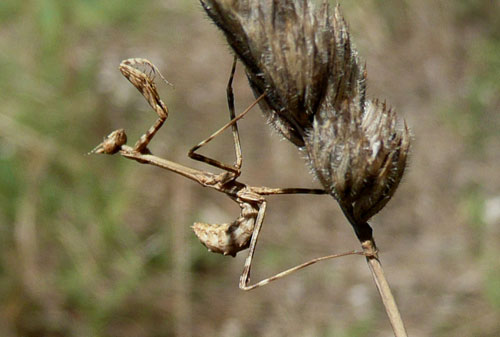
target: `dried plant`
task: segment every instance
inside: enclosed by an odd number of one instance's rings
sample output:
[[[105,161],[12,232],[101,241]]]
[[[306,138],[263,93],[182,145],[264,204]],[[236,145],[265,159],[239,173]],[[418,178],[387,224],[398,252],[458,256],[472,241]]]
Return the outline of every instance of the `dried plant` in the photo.
[[[364,107],[364,111],[359,109],[358,105],[345,101],[338,111],[327,103],[315,118],[312,131],[306,139],[307,148],[311,166],[324,187],[336,198],[347,217],[356,230],[361,227],[375,214],[383,208],[393,195],[403,175],[410,143],[409,131],[406,127],[402,130],[397,127],[394,110],[387,109],[386,104],[378,101],[367,101]]]
[[[332,13],[326,1],[317,9],[306,0],[293,1],[289,0],[200,0],[208,15],[224,33],[230,46],[244,65],[250,85],[257,97],[265,93],[265,98],[259,103],[269,122],[287,139],[306,152],[310,167],[325,189],[336,199],[360,240],[395,332],[396,336],[406,336],[405,330],[396,305],[382,271],[371,229],[367,222],[372,216],[382,209],[393,195],[404,173],[410,144],[409,129],[398,124],[396,113],[384,103],[366,99],[365,94],[366,71],[352,45],[346,24],[337,5]]]
[[[361,109],[364,103],[365,87],[364,67],[360,66],[356,53],[352,48],[345,23],[337,7],[332,15],[328,5],[324,3],[319,10],[315,10],[307,1],[274,0],[270,1],[200,0],[206,12],[224,33],[230,45],[245,67],[250,85],[257,97],[266,92],[266,98],[259,103],[270,123],[287,139],[299,147],[304,147],[308,133],[312,129],[314,117],[327,97],[335,109],[345,100],[356,102]]]
[[[394,193],[404,172],[410,139],[408,129],[398,127],[396,114],[378,101],[365,100],[366,71],[352,45],[346,24],[337,5],[332,13],[328,4],[324,2],[318,10],[307,1],[276,0],[270,1],[201,0],[203,7],[216,24],[224,33],[230,45],[244,65],[250,85],[257,97],[265,93],[265,98],[259,103],[269,122],[287,139],[307,153],[309,165],[322,184],[337,200],[359,236],[366,239],[361,230],[368,219],[384,207]]]
[[[294,2],[290,0],[200,0],[207,13],[225,34],[238,59],[244,64],[249,83],[257,99],[255,103],[239,116],[235,116],[231,85],[236,63],[234,63],[228,86],[228,99],[231,121],[211,136],[190,150],[189,156],[224,170],[222,174],[199,171],[152,155],[147,146],[168,116],[168,110],[156,91],[154,76],[158,71],[149,61],[142,59],[125,60],[119,69],[143,95],[158,115],[158,119],[132,148],[125,145],[126,139],[125,132],[120,129],[110,134],[93,152],[112,154],[117,152],[124,157],[170,170],[226,194],[241,206],[241,215],[233,223],[220,225],[197,223],[193,228],[198,237],[211,251],[233,256],[249,246],[250,250],[240,281],[240,288],[247,290],[263,285],[303,267],[324,259],[359,253],[355,251],[312,260],[253,285],[248,285],[252,259],[266,208],[265,195],[292,193],[329,193],[335,198],[354,229],[360,241],[396,336],[406,336],[405,328],[378,259],[378,253],[368,220],[385,206],[394,193],[404,173],[410,142],[408,127],[399,124],[394,111],[379,101],[366,99],[365,90],[366,71],[352,45],[346,24],[337,7],[332,11],[325,2],[317,10],[306,0]],[[282,189],[249,186],[237,181],[242,161],[237,122],[255,104],[259,104],[270,123],[288,140],[306,154],[308,164],[326,190]],[[194,152],[229,127],[232,128],[237,160],[235,165],[227,165]],[[140,70],[141,65],[150,70],[149,75]]]

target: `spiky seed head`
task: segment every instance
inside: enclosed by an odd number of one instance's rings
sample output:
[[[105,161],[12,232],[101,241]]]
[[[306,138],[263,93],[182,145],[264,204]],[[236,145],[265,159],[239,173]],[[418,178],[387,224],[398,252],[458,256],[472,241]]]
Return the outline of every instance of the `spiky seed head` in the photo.
[[[283,136],[301,149],[305,149],[312,170],[324,186],[337,200],[353,225],[364,223],[384,206],[394,193],[404,173],[410,141],[408,128],[399,126],[394,110],[388,108],[385,103],[365,99],[366,72],[351,42],[347,27],[338,6],[332,12],[325,1],[318,9],[308,1],[276,0],[200,0],[207,13],[224,33],[230,46],[244,65],[250,85],[256,96],[266,93],[265,99],[259,103],[269,121]]]
[[[313,171],[323,185],[338,201],[345,211],[351,212],[352,219],[358,224],[364,223],[384,207],[394,193],[403,175],[406,165],[410,142],[409,128],[398,125],[397,117],[393,109],[388,108],[385,103],[368,100],[363,110],[345,100],[339,111],[332,109],[328,103],[323,106],[315,117],[313,128],[306,140],[307,151]]]
[[[332,82],[329,88],[337,93],[337,105],[345,99],[356,100],[363,104],[365,88],[364,67],[359,65],[356,53],[352,48],[346,24],[337,6],[333,14],[326,3],[316,10],[308,1],[276,0],[201,0],[202,5],[219,28],[224,32],[228,42],[238,57],[244,65],[250,85],[257,97],[265,92],[267,97],[259,103],[269,122],[287,139],[299,147],[303,147],[306,131],[312,127],[313,117],[321,103],[328,83]]]

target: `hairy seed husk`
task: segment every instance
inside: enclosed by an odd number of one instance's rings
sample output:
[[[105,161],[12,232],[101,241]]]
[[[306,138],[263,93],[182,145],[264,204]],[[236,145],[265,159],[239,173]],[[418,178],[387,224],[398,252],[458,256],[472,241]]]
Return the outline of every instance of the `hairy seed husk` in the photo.
[[[224,33],[229,44],[244,66],[251,87],[256,97],[266,92],[265,98],[259,104],[270,124],[288,140],[306,152],[310,167],[323,186],[339,203],[353,225],[365,223],[368,219],[382,209],[394,193],[403,175],[406,165],[410,142],[409,129],[398,122],[396,113],[385,104],[365,97],[366,70],[351,42],[347,25],[342,16],[338,6],[332,10],[326,2],[317,7],[306,0],[200,0],[208,15]]]

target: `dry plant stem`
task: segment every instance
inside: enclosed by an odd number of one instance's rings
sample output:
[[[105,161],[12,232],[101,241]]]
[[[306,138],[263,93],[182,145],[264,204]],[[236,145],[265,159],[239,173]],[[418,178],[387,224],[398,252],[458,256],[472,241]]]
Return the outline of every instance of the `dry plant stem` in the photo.
[[[387,281],[381,264],[378,255],[378,250],[373,235],[373,231],[371,227],[368,223],[361,223],[357,222],[352,215],[352,207],[342,202],[340,205],[343,212],[346,217],[351,224],[359,241],[363,249],[363,252],[366,257],[369,268],[381,298],[396,337],[407,337],[407,333],[403,321],[389,285]]]
[[[407,333],[398,308],[386,278],[378,256],[378,253],[373,236],[369,240],[363,241],[361,243],[368,265],[374,279],[378,291],[380,295],[395,335],[397,337],[407,337]]]

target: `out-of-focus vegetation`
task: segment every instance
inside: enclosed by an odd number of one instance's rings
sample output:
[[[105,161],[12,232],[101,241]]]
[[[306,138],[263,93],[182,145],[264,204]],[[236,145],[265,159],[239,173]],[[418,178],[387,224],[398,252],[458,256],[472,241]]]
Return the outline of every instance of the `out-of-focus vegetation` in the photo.
[[[151,147],[156,154],[199,168],[207,167],[187,160],[186,150],[226,122],[225,87],[232,59],[222,37],[194,0],[140,1],[113,1],[53,0],[29,1],[1,0],[0,11],[0,336],[388,336],[391,331],[362,257],[325,262],[248,294],[238,290],[237,285],[245,254],[234,259],[211,254],[196,241],[188,226],[194,221],[227,222],[238,216],[238,209],[230,200],[172,174],[115,157],[85,156],[110,130],[125,127],[132,143],[156,118],[138,93],[116,70],[121,59],[144,56],[156,64],[175,88],[160,85],[160,91],[172,114]],[[500,336],[500,172],[500,1],[365,0],[341,2],[360,53],[367,63],[370,95],[387,98],[406,118],[415,135],[410,168],[396,196],[373,223],[382,258],[411,336]],[[252,280],[256,281],[312,257],[357,248],[356,239],[333,200],[325,196],[284,196],[270,198],[269,211],[257,252]],[[296,149],[270,132],[257,110],[240,122],[244,155],[243,180],[254,185],[290,187],[316,186]],[[229,162],[233,160],[231,138],[227,135],[207,147],[204,153]],[[240,67],[234,88],[239,112],[253,101]]]

